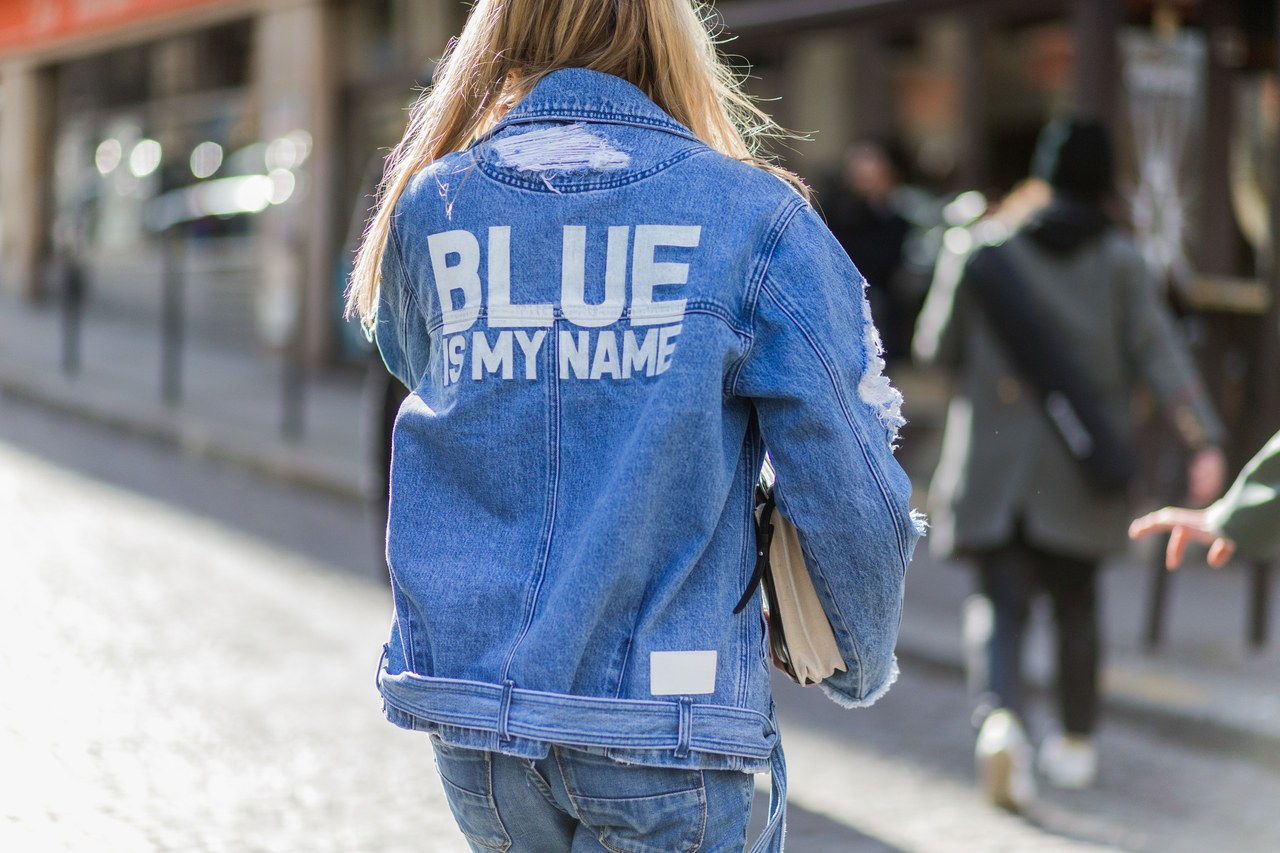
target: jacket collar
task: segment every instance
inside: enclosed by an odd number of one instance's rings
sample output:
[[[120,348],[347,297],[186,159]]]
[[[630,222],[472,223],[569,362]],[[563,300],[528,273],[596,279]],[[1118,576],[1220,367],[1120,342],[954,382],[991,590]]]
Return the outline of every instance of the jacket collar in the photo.
[[[617,76],[589,69],[576,67],[555,70],[542,77],[530,92],[511,109],[485,137],[511,124],[548,120],[581,120],[651,127],[698,140],[695,134],[660,108],[635,85]]]

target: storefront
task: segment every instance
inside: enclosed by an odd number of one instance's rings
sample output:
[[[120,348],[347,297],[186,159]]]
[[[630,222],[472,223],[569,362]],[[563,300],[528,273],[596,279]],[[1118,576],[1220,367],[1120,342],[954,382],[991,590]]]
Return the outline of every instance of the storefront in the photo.
[[[461,3],[400,0],[114,0],[106,2],[3,3],[0,17],[0,290],[38,300],[58,295],[59,277],[70,261],[84,268],[91,311],[152,322],[161,312],[165,266],[177,252],[183,272],[184,311],[190,331],[231,345],[274,350],[298,344],[314,364],[359,355],[337,311],[343,275],[343,251],[374,161],[400,135],[414,80],[421,80],[466,12]]]

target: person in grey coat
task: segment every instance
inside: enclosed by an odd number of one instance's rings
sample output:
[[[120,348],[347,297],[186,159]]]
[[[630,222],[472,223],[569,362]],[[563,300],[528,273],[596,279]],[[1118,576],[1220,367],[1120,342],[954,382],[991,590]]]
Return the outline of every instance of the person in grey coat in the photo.
[[[1070,345],[1076,369],[1090,380],[1097,406],[1119,423],[1132,426],[1131,401],[1138,385],[1148,385],[1191,450],[1190,499],[1201,505],[1216,496],[1224,479],[1223,428],[1203,390],[1186,347],[1133,242],[1113,225],[1104,210],[1113,180],[1111,147],[1104,126],[1088,120],[1064,120],[1047,126],[1038,143],[1033,182],[1004,207],[1028,206],[1022,213],[988,219],[969,230],[951,230],[915,333],[915,358],[952,368],[955,384],[944,433],[942,455],[930,489],[931,549],[942,558],[971,558],[978,567],[981,593],[966,609],[966,638],[971,640],[970,676],[983,695],[976,755],[979,778],[992,802],[1019,809],[1035,793],[1030,748],[1022,722],[1021,645],[1031,599],[1041,589],[1050,597],[1056,622],[1061,734],[1047,737],[1040,750],[1040,770],[1061,787],[1087,787],[1096,775],[1096,752],[1092,739],[1097,717],[1100,645],[1097,615],[1097,570],[1100,560],[1124,546],[1129,515],[1125,495],[1100,493],[1050,424],[1037,393],[1019,373],[975,296],[968,261],[978,247],[995,243],[1018,274],[1036,310]],[[1044,198],[1025,204],[1038,188]]]

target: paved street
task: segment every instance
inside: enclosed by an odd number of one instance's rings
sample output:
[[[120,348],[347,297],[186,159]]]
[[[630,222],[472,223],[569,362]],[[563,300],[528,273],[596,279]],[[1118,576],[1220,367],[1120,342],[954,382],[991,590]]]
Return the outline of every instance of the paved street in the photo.
[[[383,723],[371,677],[390,611],[379,574],[377,538],[369,518],[353,504],[288,487],[0,397],[0,730],[0,851],[463,851],[433,774],[426,740]],[[1096,791],[1047,795],[1028,819],[986,809],[970,788],[970,735],[960,682],[950,673],[906,662],[901,683],[872,711],[843,712],[816,693],[779,683],[779,698],[792,777],[791,851],[1275,850],[1280,841],[1280,766],[1186,744],[1131,722],[1112,722],[1103,733],[1104,770]]]

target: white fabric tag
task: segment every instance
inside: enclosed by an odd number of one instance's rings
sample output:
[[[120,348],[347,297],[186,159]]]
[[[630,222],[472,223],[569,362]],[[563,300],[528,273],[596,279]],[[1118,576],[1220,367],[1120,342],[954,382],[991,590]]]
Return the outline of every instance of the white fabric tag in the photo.
[[[705,694],[714,692],[717,661],[717,650],[701,651],[653,651],[650,656],[650,673],[651,695]]]

